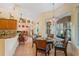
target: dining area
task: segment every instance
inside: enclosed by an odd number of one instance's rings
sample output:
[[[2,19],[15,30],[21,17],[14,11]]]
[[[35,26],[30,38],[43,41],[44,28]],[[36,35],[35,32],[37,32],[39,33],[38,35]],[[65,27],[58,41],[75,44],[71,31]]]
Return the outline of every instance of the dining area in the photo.
[[[42,34],[39,34],[38,37],[34,38],[36,37],[32,37],[33,41],[32,44],[32,48],[35,43],[36,49],[36,56],[38,56],[38,52],[42,52],[42,53],[46,55],[44,56],[50,56],[51,50],[53,50],[53,54],[55,57],[58,53],[57,52],[57,50],[61,52],[60,53],[64,52],[64,55],[67,56],[67,49],[68,41],[65,36],[62,40],[62,38],[56,38],[55,39],[54,34],[51,34],[46,37],[48,38],[44,38],[40,35]],[[66,36],[66,33],[65,34]]]
[[[72,31],[71,26],[72,28],[71,19],[70,21],[71,16],[67,16],[63,18],[61,18],[61,19],[56,22],[58,23],[53,24],[52,22],[48,21],[46,22],[46,26],[45,30],[47,31],[45,31],[41,28],[40,27],[40,22],[37,22],[37,26],[33,28],[32,26],[32,29],[30,31],[30,35],[28,31],[24,31],[20,32],[18,39],[19,43],[19,46],[26,46],[22,48],[24,49],[23,50],[25,54],[29,55],[38,56],[39,54],[40,53],[41,53],[40,56],[44,56],[42,55],[47,56],[51,56],[49,55],[54,56],[60,56],[58,55],[63,56],[61,55],[68,56],[72,56],[72,46],[73,46],[71,42],[71,29]],[[24,44],[20,44],[20,42],[22,43]],[[24,51],[27,50],[26,52]],[[27,54],[30,53],[32,54]],[[28,46],[30,47],[27,47]],[[21,53],[22,55],[22,52]]]
[[[38,35],[40,36],[36,37],[35,36],[35,35],[30,36],[32,37],[29,36],[28,35],[26,39],[28,40],[20,41],[20,43],[18,47],[17,46],[14,56],[72,56],[72,55],[71,51],[72,53],[70,43],[66,38],[67,37],[59,38],[55,37],[55,35],[53,34],[48,35],[47,38],[41,37],[43,36],[39,33]],[[23,33],[25,33],[24,31]],[[22,32],[21,31],[21,33],[22,33]],[[18,40],[18,42],[19,42],[19,41]]]

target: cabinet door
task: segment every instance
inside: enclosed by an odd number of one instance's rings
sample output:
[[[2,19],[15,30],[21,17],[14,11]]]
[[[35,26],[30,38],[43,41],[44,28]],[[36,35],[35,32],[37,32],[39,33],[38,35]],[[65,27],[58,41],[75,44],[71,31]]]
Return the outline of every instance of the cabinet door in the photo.
[[[11,23],[10,29],[16,29],[17,25],[17,21],[15,20],[13,20],[9,23]]]
[[[6,29],[8,25],[7,22],[8,21],[3,20],[0,20],[0,29]]]
[[[3,26],[3,22],[4,21],[0,20],[0,29],[3,29],[4,25]]]
[[[6,20],[4,20],[4,27],[5,25],[4,29],[8,29],[8,21]]]
[[[16,20],[6,19],[0,19],[0,30],[7,29],[12,29],[13,30],[17,28],[17,21]]]
[[[17,21],[15,20],[8,20],[8,29],[16,29],[17,25]]]
[[[11,20],[8,20],[8,24],[7,22],[8,26],[7,30],[8,29],[10,29],[14,26],[11,25],[13,25]]]

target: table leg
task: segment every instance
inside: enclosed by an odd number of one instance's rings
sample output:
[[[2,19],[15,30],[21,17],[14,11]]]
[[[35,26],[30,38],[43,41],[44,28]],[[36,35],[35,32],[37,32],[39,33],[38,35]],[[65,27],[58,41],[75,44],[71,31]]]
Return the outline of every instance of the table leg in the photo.
[[[52,49],[53,47],[53,42],[52,44]]]

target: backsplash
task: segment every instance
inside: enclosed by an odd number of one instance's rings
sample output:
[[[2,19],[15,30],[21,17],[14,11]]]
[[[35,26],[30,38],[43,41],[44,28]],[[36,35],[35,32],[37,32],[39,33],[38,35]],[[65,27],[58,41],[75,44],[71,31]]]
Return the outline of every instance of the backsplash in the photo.
[[[4,39],[9,38],[16,36],[17,33],[16,30],[0,30],[0,39]]]

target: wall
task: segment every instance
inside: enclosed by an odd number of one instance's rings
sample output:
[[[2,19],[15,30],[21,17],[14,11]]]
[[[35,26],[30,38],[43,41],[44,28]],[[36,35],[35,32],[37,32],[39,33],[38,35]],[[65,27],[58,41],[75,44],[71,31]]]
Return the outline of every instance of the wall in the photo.
[[[8,4],[5,5],[5,4],[2,4],[2,6],[1,6],[1,4],[0,4],[0,18],[7,18],[7,19],[10,19],[10,15],[12,15],[14,19],[17,19],[18,21],[19,17],[20,17],[20,13],[22,10],[16,7],[15,7],[15,10],[13,9],[14,7],[12,6],[12,4],[9,4],[9,5]],[[3,7],[2,6],[3,6]],[[8,7],[8,8],[7,8]]]
[[[0,9],[1,14],[0,12],[0,18],[9,18],[9,14],[7,9],[7,12],[5,9],[1,8]]]
[[[18,20],[17,22],[17,31],[28,31],[29,29],[30,28],[26,26],[30,25],[26,22],[24,23],[20,22],[20,24]],[[23,26],[24,26],[24,27],[23,28]]]
[[[42,33],[42,35],[45,35],[46,31],[46,19],[51,17],[53,14],[49,11],[47,12],[41,13],[39,17],[37,18],[39,21],[38,20],[39,24],[40,33]]]
[[[0,56],[4,56],[5,54],[5,43],[4,39],[0,39]]]
[[[78,24],[77,25],[78,31],[77,29],[78,33],[77,31],[78,35],[77,33],[78,39],[79,37],[79,4],[77,8],[78,13],[76,14],[78,14],[77,17],[78,18],[77,21]],[[78,44],[77,45],[79,46],[79,38],[78,41],[77,40]]]

